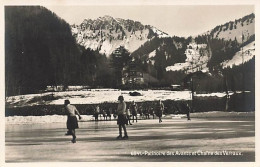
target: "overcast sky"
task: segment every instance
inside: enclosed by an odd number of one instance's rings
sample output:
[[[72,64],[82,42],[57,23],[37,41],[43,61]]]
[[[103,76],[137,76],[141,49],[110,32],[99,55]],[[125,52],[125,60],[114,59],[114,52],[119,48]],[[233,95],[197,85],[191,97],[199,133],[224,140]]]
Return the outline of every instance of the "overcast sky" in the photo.
[[[197,35],[205,32],[213,28],[218,25],[237,19],[254,12],[254,6],[242,5],[238,5],[234,6],[230,5],[223,6],[212,5],[194,6],[182,5],[184,6],[176,5],[165,5],[163,6],[44,6],[46,7],[68,22],[70,24],[80,24],[84,19],[88,18],[95,19],[101,16],[108,15],[117,18],[130,19],[136,21],[140,21],[142,24],[155,26],[157,28],[171,35],[182,36],[186,37],[192,35]]]

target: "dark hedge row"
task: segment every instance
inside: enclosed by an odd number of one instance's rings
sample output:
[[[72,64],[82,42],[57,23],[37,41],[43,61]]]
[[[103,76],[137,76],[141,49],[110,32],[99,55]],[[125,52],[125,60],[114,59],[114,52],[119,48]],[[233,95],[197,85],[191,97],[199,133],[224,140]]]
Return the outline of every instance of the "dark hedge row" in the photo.
[[[32,115],[36,116],[51,115],[57,114],[55,115],[65,115],[64,106],[62,105],[38,105],[36,106],[31,106],[12,108],[6,108],[5,115],[8,116],[15,116],[13,115],[26,116]],[[163,102],[165,106],[165,110],[166,114],[175,113],[186,113],[186,111],[182,111],[179,106],[181,105],[179,104],[184,102],[176,101],[172,101],[168,100]],[[82,115],[93,115],[97,104],[75,104],[76,107]],[[145,112],[144,110],[148,110],[148,107],[152,108],[149,110],[154,110],[157,102],[139,102],[137,104],[139,112],[140,114],[140,111]],[[117,108],[117,103],[101,103],[100,105],[99,103],[100,111],[106,111],[110,108],[112,108],[113,114]],[[127,109],[130,105],[131,104],[127,102]]]
[[[235,94],[230,97],[230,99],[225,98],[211,97],[196,97],[193,102],[193,112],[221,111],[233,111],[242,112],[255,111],[255,93],[248,93],[242,94]],[[15,116],[13,115],[22,116],[27,116],[31,115],[35,116],[52,115],[56,114],[57,115],[65,115],[64,108],[63,110],[63,105],[39,105],[37,106],[31,106],[15,108],[6,108],[5,112],[5,116]],[[179,101],[167,100],[163,101],[165,108],[165,114],[186,114],[187,111],[182,107],[181,103],[187,103],[191,106],[191,101]],[[79,110],[80,114],[85,115],[93,115],[97,104],[76,104],[77,109]],[[157,102],[153,102],[149,101],[150,102],[140,102],[136,104],[139,106],[139,111],[145,112],[149,108],[153,111],[156,106]],[[101,103],[99,105],[101,111],[105,111],[112,107],[113,114],[117,107],[117,103]],[[131,104],[127,102],[127,108]]]

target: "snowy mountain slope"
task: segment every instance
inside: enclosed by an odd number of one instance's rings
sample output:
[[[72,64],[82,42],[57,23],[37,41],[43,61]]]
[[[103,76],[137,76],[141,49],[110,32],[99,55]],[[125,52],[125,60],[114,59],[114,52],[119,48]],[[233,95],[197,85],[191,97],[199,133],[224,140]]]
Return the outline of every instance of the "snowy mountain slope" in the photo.
[[[156,35],[160,38],[165,38],[170,37],[167,33],[163,32],[160,30],[154,27],[151,27],[153,32],[156,34],[158,34]]]
[[[181,71],[179,70],[185,71],[188,73],[194,72],[197,71],[204,71],[204,72],[208,71],[207,62],[208,62],[210,58],[210,54],[208,50],[207,49],[207,44],[197,44],[194,42],[193,42],[188,45],[186,50],[185,53],[187,58],[186,59],[184,63],[175,63],[174,65],[166,67],[166,71]]]
[[[156,36],[160,38],[163,37],[169,37],[169,35],[161,31],[154,27],[147,25],[142,25],[140,22],[118,18],[114,18],[110,16],[103,16],[105,17],[100,17],[95,20],[88,19],[84,20],[82,24],[78,25],[71,25],[71,31],[77,42],[78,43],[86,48],[89,48],[93,50],[99,50],[99,52],[108,56],[117,48],[120,46],[124,46],[129,52],[133,52],[147,41],[152,38]]]
[[[252,12],[252,14],[243,17],[243,18],[233,21],[231,21],[222,25],[217,26],[213,29],[204,34],[209,34],[214,38],[216,38],[228,40],[235,40],[235,39],[240,43],[247,41],[250,37],[251,36],[255,34],[255,16]],[[244,36],[244,39],[242,39],[242,36]]]
[[[252,59],[255,55],[255,41],[252,42],[247,45],[243,47],[243,51],[242,53],[242,48],[237,52],[231,60],[223,61],[225,62],[221,63],[222,67],[225,68],[235,66],[233,65],[237,66],[241,64],[242,64],[242,55],[243,53],[244,62],[247,62]]]
[[[223,39],[228,41],[230,40],[235,41],[236,39],[238,43],[242,44],[243,42],[250,41],[254,38],[255,32],[255,14],[251,14],[244,17],[234,21],[231,21],[222,25],[218,26],[204,34],[210,36],[213,40],[214,38]],[[178,71],[183,70],[189,73],[193,71],[198,71],[198,70],[206,72],[208,69],[207,65],[211,57],[209,51],[204,49],[204,52],[198,52],[196,48],[200,46],[194,43],[188,45],[185,53],[187,57],[184,63],[175,63],[174,65],[166,67],[166,71]],[[231,67],[234,65],[240,65],[242,62],[241,50],[235,54],[232,59],[221,63],[221,67],[225,68],[229,66]],[[244,62],[246,62],[253,58],[255,54],[255,42],[253,41],[244,47]]]

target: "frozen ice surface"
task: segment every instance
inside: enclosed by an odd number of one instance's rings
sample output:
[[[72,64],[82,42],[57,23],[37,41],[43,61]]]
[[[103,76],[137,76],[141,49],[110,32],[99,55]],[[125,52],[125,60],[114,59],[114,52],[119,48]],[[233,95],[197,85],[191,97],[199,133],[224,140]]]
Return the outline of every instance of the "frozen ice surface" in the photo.
[[[48,115],[44,116],[13,116],[5,117],[5,121],[6,125],[17,124],[37,124],[56,123],[66,123],[67,119],[67,116],[63,115]],[[243,117],[254,116],[255,114],[255,112],[233,112],[215,111],[210,111],[212,112],[192,113],[191,112],[191,117],[200,118],[210,118],[215,117],[213,118],[224,117],[234,117],[232,118],[239,117]],[[82,119],[78,121],[81,122],[93,121],[94,119],[92,115],[81,115]],[[182,118],[187,116],[182,114],[179,115],[171,114],[169,115],[164,115],[164,118],[171,119]],[[103,121],[103,117],[102,117],[99,119]],[[140,118],[139,114],[138,113],[138,118]]]
[[[5,157],[6,162],[88,162],[116,162],[120,161],[135,162],[145,161],[146,162],[178,162],[182,161],[187,162],[195,162],[212,161],[216,162],[233,161],[255,161],[255,120],[253,116],[248,117],[202,118],[193,118],[189,122],[186,118],[178,119],[163,119],[163,122],[159,124],[158,119],[144,120],[140,120],[132,125],[127,126],[129,140],[115,140],[118,135],[118,128],[116,121],[86,122],[80,122],[79,127],[76,131],[77,139],[77,143],[73,144],[70,141],[72,136],[64,136],[66,129],[66,123],[60,123],[33,124],[21,125],[7,125],[5,128]],[[173,152],[187,153],[198,152],[224,152],[226,151],[240,153],[243,155],[231,156],[196,156],[174,155],[176,156],[154,155],[150,156],[146,155],[141,156],[133,154],[140,153],[147,153],[158,152],[162,153]]]

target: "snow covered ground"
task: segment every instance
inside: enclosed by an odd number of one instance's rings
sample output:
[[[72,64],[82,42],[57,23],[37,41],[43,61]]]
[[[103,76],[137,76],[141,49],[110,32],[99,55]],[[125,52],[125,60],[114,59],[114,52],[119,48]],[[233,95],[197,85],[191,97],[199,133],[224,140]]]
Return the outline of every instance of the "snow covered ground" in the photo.
[[[141,93],[141,96],[130,96],[129,92],[134,92],[132,91],[126,91],[115,89],[91,89],[93,90],[79,91],[71,91],[47,93],[36,94],[32,94],[16,96],[11,96],[6,98],[6,104],[13,107],[29,106],[40,105],[60,105],[64,104],[64,100],[66,99],[70,100],[72,104],[97,104],[105,102],[116,103],[119,95],[123,95],[126,102],[130,102],[133,101],[137,102],[150,101],[163,100],[161,101],[170,100],[176,100],[174,101],[183,100],[191,100],[191,95],[190,91],[180,91],[158,90],[138,90],[137,92]],[[195,94],[195,96],[202,97],[211,97],[209,96],[221,97],[219,98],[226,96],[225,92],[217,92],[219,93],[199,94]],[[46,96],[53,98],[55,100],[44,100]],[[229,92],[231,96],[234,92]],[[238,93],[240,92],[235,92]]]
[[[81,91],[74,91],[58,92],[48,93],[36,94],[16,96],[11,96],[6,99],[6,103],[15,106],[30,106],[42,104],[51,105],[59,105],[63,104],[65,99],[69,99],[72,104],[96,104],[105,102],[109,102],[116,103],[118,96],[123,95],[126,102],[134,101],[139,102],[145,101],[166,100],[190,100],[190,91],[178,91],[156,90],[148,90],[146,91],[142,90],[138,91],[142,96],[130,96],[129,92],[134,92],[132,91],[125,91],[114,89],[91,89],[93,90]],[[52,96],[56,100],[41,101],[41,96],[43,100],[43,96]],[[32,100],[36,98],[40,100]]]

